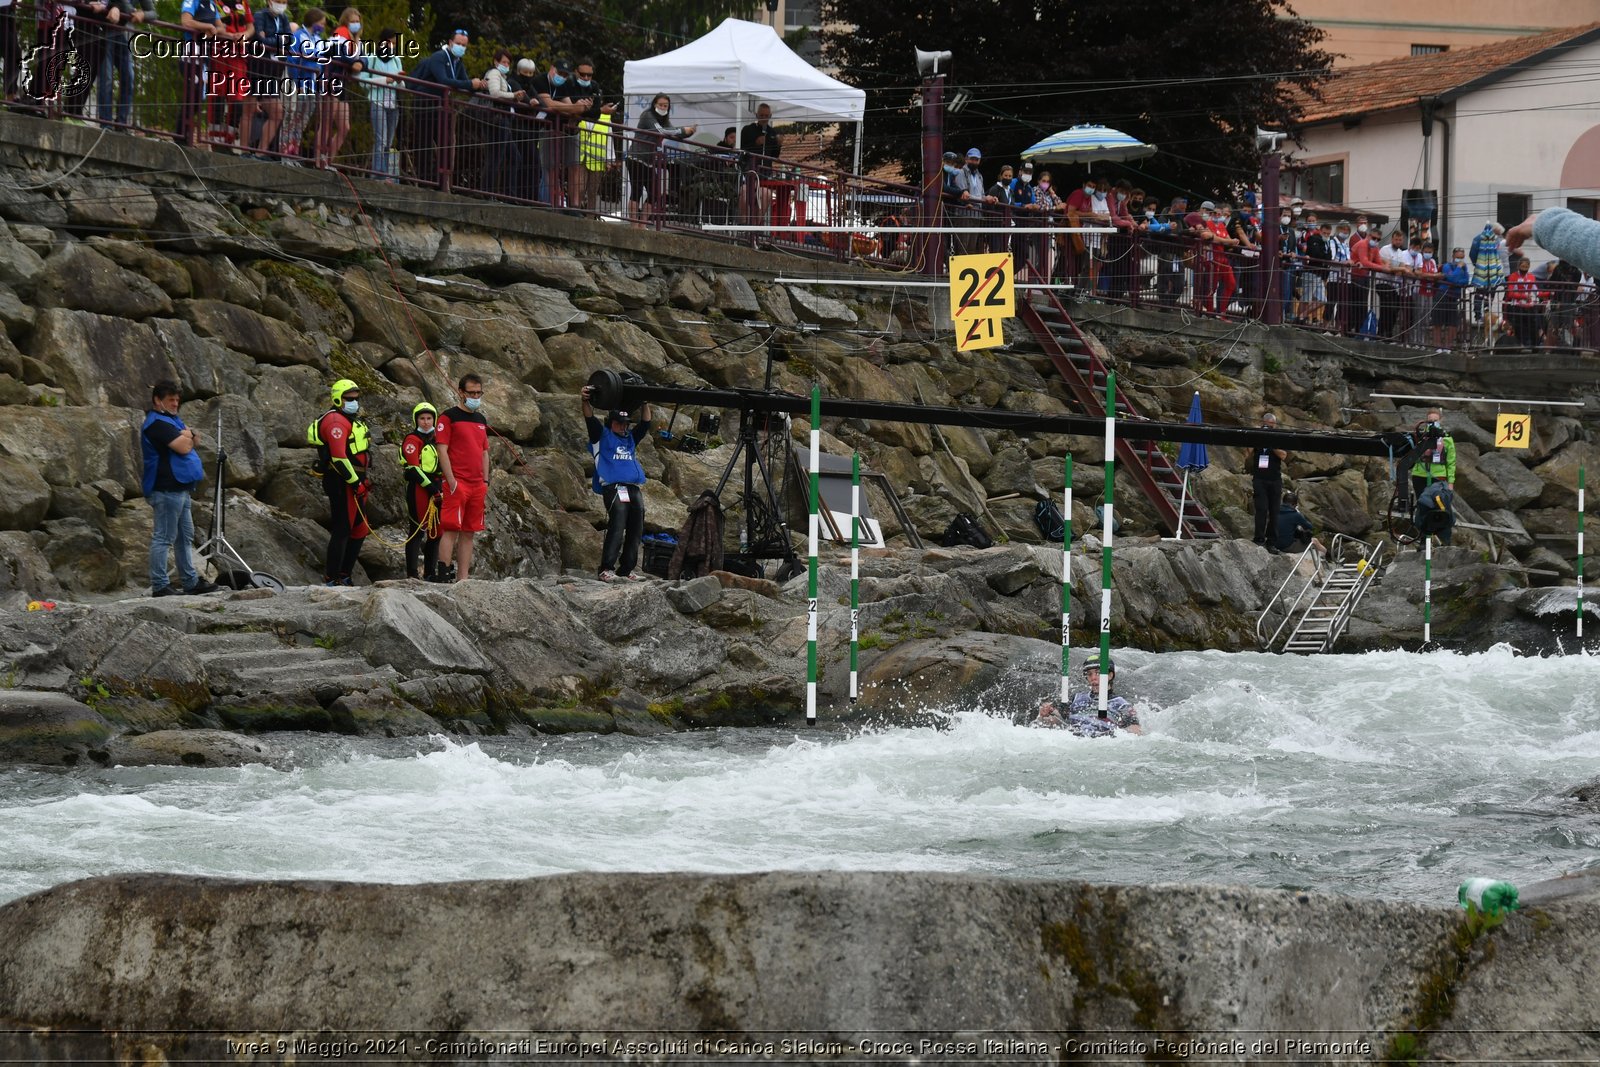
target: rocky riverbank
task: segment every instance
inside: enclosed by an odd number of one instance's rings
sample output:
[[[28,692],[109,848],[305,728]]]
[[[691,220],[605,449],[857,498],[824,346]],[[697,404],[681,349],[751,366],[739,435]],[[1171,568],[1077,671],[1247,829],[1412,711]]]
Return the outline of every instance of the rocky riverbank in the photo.
[[[1125,887],[952,875],[818,872],[730,876],[574,874],[540,879],[408,886],[234,881],[159,875],[105,877],[58,886],[0,909],[0,1057],[20,1061],[319,1062],[316,1042],[373,1041],[389,1061],[473,1064],[494,1051],[474,1042],[603,1040],[606,1048],[586,1059],[684,1063],[740,1060],[926,1062],[936,1051],[916,1042],[961,1043],[936,1057],[945,1062],[1235,1062],[1346,1063],[1462,1057],[1482,1062],[1575,1061],[1595,1055],[1596,1007],[1589,980],[1600,959],[1600,893],[1583,877],[1531,887],[1523,910],[1497,921],[1468,920],[1462,911],[1280,891],[1171,886]],[[799,1054],[750,1055],[764,1041],[812,1042]],[[984,1040],[1042,1042],[1038,1047],[977,1047]],[[689,1043],[722,1036],[726,1053]],[[641,1042],[641,1056],[611,1044],[618,1039]],[[1251,1042],[1277,1041],[1271,1055]]]
[[[31,195],[0,195],[0,529],[0,752],[37,761],[211,759],[166,737],[175,728],[265,735],[284,728],[380,733],[675,729],[698,724],[791,721],[799,708],[804,632],[800,587],[725,576],[615,590],[594,583],[604,518],[590,486],[577,390],[600,367],[680,386],[755,387],[771,368],[774,388],[889,401],[1066,413],[1070,398],[1038,348],[1015,332],[1004,349],[954,353],[935,301],[898,292],[777,283],[788,262],[753,250],[374,186],[361,204],[330,176],[228,158],[180,159],[179,148],[10,117],[0,139],[15,147],[0,170]],[[1034,501],[1059,492],[1062,455],[1078,455],[1073,528],[1097,532],[1092,505],[1104,492],[1099,440],[828,418],[821,439],[833,456],[857,451],[903,498],[907,530],[875,486],[866,493],[890,546],[868,556],[863,619],[867,699],[843,706],[844,574],[835,545],[824,568],[824,686],[833,722],[982,699],[1000,664],[1020,695],[1045,682],[1059,630],[1060,554],[1033,525]],[[1503,366],[1466,366],[1453,357],[1394,365],[1382,345],[1333,350],[1298,333],[1135,318],[1084,305],[1085,328],[1102,339],[1135,406],[1154,416],[1179,417],[1198,389],[1209,421],[1249,425],[1267,404],[1289,425],[1374,429],[1412,423],[1423,410],[1372,393],[1507,392]],[[1578,470],[1595,459],[1591,417],[1537,416],[1530,450],[1494,451],[1491,404],[1450,411],[1461,459],[1459,511],[1471,523],[1435,563],[1434,637],[1463,651],[1508,639],[1529,652],[1558,649],[1573,606],[1568,583]],[[1153,512],[1119,471],[1114,628],[1117,644],[1151,649],[1256,647],[1258,619],[1292,567],[1243,542],[1163,543]],[[178,379],[209,470],[215,470],[218,421],[226,448],[228,536],[253,566],[290,584],[291,591],[156,601],[143,597],[151,511],[140,495],[138,428],[151,381]],[[396,441],[416,401],[448,402],[455,377],[470,370],[486,377],[497,477],[473,582],[448,589],[401,583],[403,530]],[[357,379],[378,445],[358,590],[319,590],[325,508],[304,433],[336,376]],[[1391,482],[1383,461],[1303,454],[1288,461],[1307,514],[1324,531],[1377,540]],[[723,418],[704,453],[648,446],[648,528],[673,532],[732,459],[735,411],[656,412],[681,436],[701,413]],[[1414,554],[1397,561],[1363,604],[1341,649],[1413,646],[1420,640],[1421,568]],[[1217,447],[1191,487],[1234,535],[1248,530],[1247,483],[1236,451]],[[931,544],[959,511],[977,515],[1003,545],[985,553],[910,548],[912,531]],[[1084,553],[1073,566],[1074,637],[1087,643],[1097,629],[1098,563]],[[1581,399],[1593,378],[1566,368],[1518,384]],[[804,529],[800,480],[779,479],[792,530]],[[196,499],[196,526],[212,521],[208,481]],[[23,613],[27,601],[49,598],[55,612]],[[254,751],[225,740],[229,760]],[[729,493],[730,529],[744,517]]]
[[[357,588],[300,587],[280,594],[255,590],[199,597],[133,598],[0,615],[0,761],[53,765],[275,762],[274,732],[306,730],[359,735],[516,734],[592,731],[646,734],[704,726],[803,723],[806,625],[803,576],[785,585],[721,572],[689,581],[608,584],[574,574],[436,585],[401,580]],[[832,552],[821,570],[822,725],[900,722],[944,710],[982,706],[997,714],[1022,714],[1053,688],[1059,672],[1060,550],[1016,545],[985,550],[879,550],[867,552],[861,584],[861,700],[848,702],[848,566]],[[1116,553],[1113,628],[1131,644],[1240,650],[1256,647],[1257,617],[1296,564],[1243,541],[1132,544]],[[1519,588],[1503,570],[1457,548],[1441,552],[1434,565],[1435,635],[1464,650],[1511,640],[1530,652],[1556,649],[1572,624],[1570,592]],[[1420,644],[1421,563],[1414,552],[1390,566],[1352,626],[1351,647],[1415,647]],[[1076,552],[1072,581],[1074,640],[1088,648],[1098,627],[1099,561]]]

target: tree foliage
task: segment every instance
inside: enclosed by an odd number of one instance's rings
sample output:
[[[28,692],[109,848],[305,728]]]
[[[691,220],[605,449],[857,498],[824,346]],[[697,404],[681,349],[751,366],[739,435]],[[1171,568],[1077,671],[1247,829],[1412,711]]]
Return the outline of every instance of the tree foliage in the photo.
[[[592,58],[596,62],[598,79],[607,90],[620,90],[624,61],[648,57],[678,47],[704,34],[729,15],[746,16],[754,6],[749,0],[467,0],[433,0],[440,34],[460,26],[487,45],[503,45],[515,55],[532,57],[542,70],[559,54],[571,59]],[[420,0],[411,0],[414,12],[424,10]]]
[[[1324,32],[1294,17],[1284,0],[1126,0],[1117,4],[1085,4],[1075,0],[996,0],[945,5],[909,0],[825,0],[823,40],[824,59],[842,78],[868,89],[865,164],[899,163],[908,176],[920,176],[921,115],[912,98],[919,84],[913,49],[953,51],[946,93],[966,87],[973,99],[959,114],[946,114],[946,146],[959,152],[979,145],[988,160],[1015,161],[1022,150],[1051,133],[1079,123],[1100,123],[1159,146],[1158,155],[1125,166],[1096,168],[1123,171],[1150,191],[1220,193],[1260,170],[1253,132],[1257,126],[1285,126],[1293,115],[1288,83],[1312,84],[1330,68],[1333,57],[1317,47]],[[1075,181],[1084,171],[1074,167],[1066,175]]]

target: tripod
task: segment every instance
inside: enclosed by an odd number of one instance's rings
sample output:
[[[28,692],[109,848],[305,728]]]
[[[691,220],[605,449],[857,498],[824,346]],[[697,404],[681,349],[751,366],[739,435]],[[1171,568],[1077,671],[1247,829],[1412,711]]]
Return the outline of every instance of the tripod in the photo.
[[[726,486],[743,456],[743,499],[745,526],[741,540],[745,557],[751,560],[784,560],[776,578],[780,583],[801,572],[802,568],[789,537],[789,528],[775,490],[770,466],[759,441],[759,412],[749,407],[741,409],[739,434],[735,448],[713,492],[720,502]],[[762,496],[756,494],[755,479],[758,470],[762,481]],[[769,424],[767,432],[770,444],[773,431]],[[786,435],[783,439],[786,454],[789,442]]]
[[[210,537],[195,550],[198,556],[208,561],[215,567],[219,583],[235,589],[263,588],[282,593],[286,587],[281,581],[269,573],[254,570],[225,536],[225,517],[224,476],[227,453],[222,444],[222,411],[219,403],[217,426],[217,455],[214,487],[212,524]]]

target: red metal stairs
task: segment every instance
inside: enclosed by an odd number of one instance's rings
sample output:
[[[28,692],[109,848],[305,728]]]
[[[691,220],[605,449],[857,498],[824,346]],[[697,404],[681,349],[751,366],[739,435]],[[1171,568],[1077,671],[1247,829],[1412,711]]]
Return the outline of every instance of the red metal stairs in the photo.
[[[1179,502],[1183,498],[1183,537],[1214,540],[1223,533],[1196,494],[1192,478],[1187,496],[1182,495],[1183,474],[1155,442],[1137,438],[1138,414],[1119,387],[1114,397],[1118,421],[1116,447],[1117,459],[1153,506],[1171,536],[1178,534]],[[1017,300],[1018,313],[1065,381],[1072,402],[1082,414],[1103,416],[1107,367],[1051,290],[1027,290],[1025,298]]]

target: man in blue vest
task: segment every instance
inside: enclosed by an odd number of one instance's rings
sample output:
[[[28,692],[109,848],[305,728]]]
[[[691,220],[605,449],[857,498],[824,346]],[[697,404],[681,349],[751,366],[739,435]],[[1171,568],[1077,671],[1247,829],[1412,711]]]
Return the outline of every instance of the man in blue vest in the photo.
[[[589,400],[590,388],[586,385],[581,392],[583,412],[595,467],[592,483],[594,491],[601,494],[608,518],[599,577],[608,582],[620,577],[633,581],[643,580],[645,575],[633,573],[638,557],[644,518],[643,487],[646,477],[637,455],[637,447],[647,438],[652,420],[648,403],[642,407],[637,422],[632,421],[628,412],[619,410],[610,411],[604,424],[595,416]]]
[[[179,419],[180,391],[176,382],[162,379],[153,385],[151,410],[147,414],[140,436],[143,455],[143,491],[155,515],[149,555],[149,573],[153,597],[170,596],[179,592],[169,584],[168,553],[176,546],[177,564],[185,594],[203,594],[217,591],[219,586],[201,579],[193,564],[192,550],[194,536],[191,505],[193,489],[204,479],[203,465],[196,450],[197,434]]]

